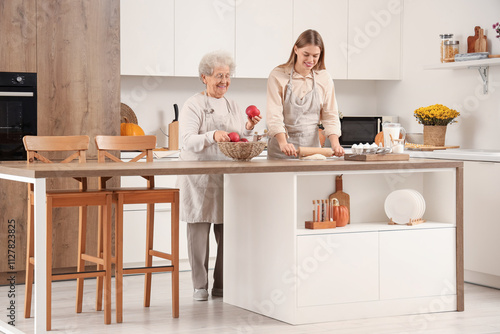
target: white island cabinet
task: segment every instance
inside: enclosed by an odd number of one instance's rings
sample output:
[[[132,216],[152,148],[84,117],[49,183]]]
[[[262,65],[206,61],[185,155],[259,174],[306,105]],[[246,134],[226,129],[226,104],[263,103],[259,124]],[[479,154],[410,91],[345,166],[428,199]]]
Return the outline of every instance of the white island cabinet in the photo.
[[[455,168],[347,170],[311,173],[303,172],[225,175],[225,256],[224,270],[225,284],[223,301],[291,324],[299,324],[382,316],[463,310],[462,213],[462,172]],[[351,197],[351,223],[345,227],[316,230],[305,229],[305,221],[312,219],[312,200],[326,198],[334,192],[335,176],[343,173],[344,189]],[[389,225],[384,208],[385,199],[394,190],[408,188],[418,190],[426,199],[425,223],[413,226],[401,225]]]

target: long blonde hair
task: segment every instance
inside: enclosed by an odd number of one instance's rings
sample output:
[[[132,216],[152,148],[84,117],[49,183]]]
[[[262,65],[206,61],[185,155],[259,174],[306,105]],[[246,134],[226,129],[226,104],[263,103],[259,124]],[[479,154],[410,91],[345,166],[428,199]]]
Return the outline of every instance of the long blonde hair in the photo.
[[[307,45],[313,45],[319,47],[321,52],[317,64],[313,68],[313,70],[321,70],[326,69],[324,61],[325,50],[323,41],[321,36],[316,30],[308,29],[300,34],[291,50],[290,56],[287,62],[283,64],[279,65],[279,67],[293,67],[296,62],[297,58],[295,51],[295,47],[300,48],[304,47]]]

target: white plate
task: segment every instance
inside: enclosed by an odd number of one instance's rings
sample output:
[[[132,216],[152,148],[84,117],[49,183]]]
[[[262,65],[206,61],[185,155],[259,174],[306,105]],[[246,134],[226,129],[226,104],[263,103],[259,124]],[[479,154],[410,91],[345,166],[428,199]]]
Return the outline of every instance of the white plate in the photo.
[[[425,213],[426,206],[424,197],[416,190],[412,189],[407,189],[410,191],[417,197],[419,208],[419,212],[416,217],[413,217],[413,219],[418,219],[422,218],[424,213]]]
[[[391,219],[396,223],[401,224],[408,223],[411,219],[415,219],[420,218],[418,216],[422,210],[422,206],[417,195],[410,189],[402,189],[391,192],[387,197],[385,201],[384,208],[387,216]]]

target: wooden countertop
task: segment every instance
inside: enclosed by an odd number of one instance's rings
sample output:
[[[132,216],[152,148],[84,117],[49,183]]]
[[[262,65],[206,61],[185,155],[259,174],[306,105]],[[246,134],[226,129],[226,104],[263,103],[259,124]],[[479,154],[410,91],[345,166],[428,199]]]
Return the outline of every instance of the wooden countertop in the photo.
[[[332,159],[320,161],[278,160],[255,159],[248,162],[224,161],[160,161],[149,163],[142,162],[130,163],[106,163],[88,162],[84,164],[73,163],[63,164],[53,164],[39,163],[28,165],[23,161],[15,162],[6,162],[0,163],[0,173],[14,176],[34,178],[67,177],[127,176],[134,175],[172,175],[258,173],[293,172],[357,171],[438,168],[452,168],[463,167],[463,162],[455,160],[415,159],[404,161],[370,162],[344,161],[343,159]]]

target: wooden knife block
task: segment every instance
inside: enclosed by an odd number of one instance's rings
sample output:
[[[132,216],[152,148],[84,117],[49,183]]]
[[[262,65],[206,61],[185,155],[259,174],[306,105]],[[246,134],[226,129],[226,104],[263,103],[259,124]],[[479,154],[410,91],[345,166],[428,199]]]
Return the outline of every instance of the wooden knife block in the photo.
[[[178,150],[179,148],[179,130],[178,126],[179,122],[175,121],[169,124],[168,137],[169,138],[168,147],[169,150]]]

